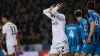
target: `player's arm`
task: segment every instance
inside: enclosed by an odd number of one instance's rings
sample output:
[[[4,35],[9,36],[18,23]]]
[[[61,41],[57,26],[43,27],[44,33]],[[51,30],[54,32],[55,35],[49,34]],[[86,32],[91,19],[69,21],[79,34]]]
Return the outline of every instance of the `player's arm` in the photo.
[[[50,8],[43,10],[43,12],[47,17],[51,18],[50,9]]]
[[[2,32],[1,43],[1,45],[6,36],[6,33],[7,27],[5,26],[2,27]]]
[[[6,34],[6,29],[5,28],[7,27],[3,27],[2,30],[2,36],[0,41],[0,45],[3,53],[5,54],[3,55],[7,55],[7,54],[3,48],[2,45],[4,38],[5,40]]]
[[[64,5],[61,4],[57,4],[57,5],[54,9],[53,7],[52,14],[52,15],[58,18],[58,19],[63,20],[65,19],[65,16],[57,11],[59,9]]]
[[[18,33],[17,26],[16,27],[16,35],[17,43],[18,51],[20,52],[21,51],[21,47],[19,35]]]
[[[91,42],[91,40],[95,27],[95,22],[93,18],[94,15],[90,14],[88,16],[90,17],[88,18],[90,23],[90,31],[88,37],[88,42]]]
[[[17,44],[19,47],[20,43],[20,40],[18,32],[16,34]]]
[[[4,38],[5,40],[6,34],[2,34],[1,41],[2,44],[3,42]]]
[[[95,28],[95,23],[96,22],[92,21],[90,23],[90,30],[88,38],[91,39],[92,36]]]

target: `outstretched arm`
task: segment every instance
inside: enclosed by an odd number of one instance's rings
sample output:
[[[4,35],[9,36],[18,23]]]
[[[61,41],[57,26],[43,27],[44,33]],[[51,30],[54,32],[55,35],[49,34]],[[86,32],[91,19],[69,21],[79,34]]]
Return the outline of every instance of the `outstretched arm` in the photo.
[[[43,10],[43,12],[47,17],[51,18],[50,12],[50,8]]]
[[[58,19],[63,20],[65,19],[65,16],[57,11],[59,9],[64,5],[61,4],[57,4],[57,5],[54,9],[53,7],[52,14],[52,15],[58,18]]]

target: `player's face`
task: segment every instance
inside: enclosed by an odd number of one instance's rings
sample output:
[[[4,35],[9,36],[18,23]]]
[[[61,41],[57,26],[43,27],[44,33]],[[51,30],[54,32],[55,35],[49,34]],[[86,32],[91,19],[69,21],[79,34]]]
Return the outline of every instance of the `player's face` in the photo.
[[[3,17],[2,18],[2,23],[5,24],[6,19]]]

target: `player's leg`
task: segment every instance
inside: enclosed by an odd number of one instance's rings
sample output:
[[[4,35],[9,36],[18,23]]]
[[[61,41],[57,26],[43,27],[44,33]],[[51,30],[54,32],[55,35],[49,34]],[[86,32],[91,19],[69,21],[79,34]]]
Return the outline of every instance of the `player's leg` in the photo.
[[[59,56],[59,54],[57,53],[53,54],[48,55],[50,56]]]
[[[81,56],[86,56],[88,54],[82,51],[81,54]]]
[[[68,45],[68,42],[65,41],[61,43],[63,45],[59,47],[61,48],[58,49],[61,55],[62,53],[62,56],[70,56]]]
[[[9,56],[15,56],[15,47],[13,46],[7,46],[7,51]]]
[[[75,53],[75,55],[73,56],[80,56],[80,53]]]
[[[67,53],[63,53],[62,56],[71,56],[69,52]]]
[[[88,54],[87,56],[92,56],[92,54]]]
[[[54,47],[53,43],[50,50],[49,56],[59,56],[59,54],[56,48],[57,47]]]
[[[71,52],[71,56],[74,56],[75,53],[73,52]]]
[[[15,56],[15,53],[11,54],[8,56]]]
[[[96,54],[93,56],[100,56],[100,55]]]

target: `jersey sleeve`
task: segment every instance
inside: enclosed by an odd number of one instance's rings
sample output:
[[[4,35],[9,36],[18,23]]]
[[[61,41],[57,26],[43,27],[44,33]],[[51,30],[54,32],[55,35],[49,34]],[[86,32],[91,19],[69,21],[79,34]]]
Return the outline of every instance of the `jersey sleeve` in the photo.
[[[7,30],[7,27],[4,25],[2,29],[2,33],[5,34],[6,34]]]
[[[64,20],[65,18],[65,16],[57,11],[58,10],[58,6],[57,6],[52,10],[52,14],[60,20]]]
[[[92,13],[88,13],[87,17],[88,15],[88,20],[90,24],[91,21],[95,21],[94,18],[95,14],[94,16]]]
[[[47,17],[51,18],[51,16],[49,12],[50,10],[50,8],[43,10],[43,12]]]

